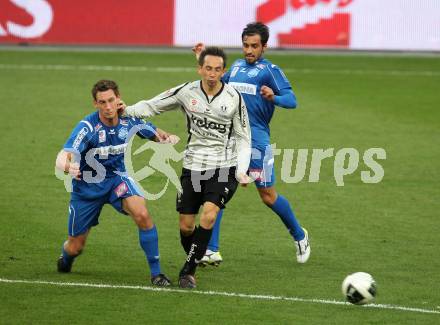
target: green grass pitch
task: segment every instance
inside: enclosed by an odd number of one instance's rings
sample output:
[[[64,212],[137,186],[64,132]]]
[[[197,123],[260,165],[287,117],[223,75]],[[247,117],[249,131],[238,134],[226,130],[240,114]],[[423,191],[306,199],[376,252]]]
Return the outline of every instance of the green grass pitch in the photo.
[[[312,254],[308,264],[297,265],[292,240],[277,217],[261,203],[253,186],[238,191],[226,210],[221,231],[221,251],[225,261],[219,268],[198,269],[198,291],[214,291],[212,295],[164,291],[151,291],[119,288],[73,287],[36,283],[42,281],[137,286],[149,286],[147,264],[140,248],[134,223],[109,207],[103,209],[99,226],[92,230],[85,252],[77,261],[70,275],[56,273],[56,261],[67,232],[67,210],[69,195],[54,174],[55,157],[77,122],[93,110],[90,88],[97,79],[110,78],[119,82],[123,98],[128,104],[149,97],[180,83],[197,79],[192,53],[165,53],[19,51],[1,50],[0,55],[1,166],[0,217],[0,280],[28,280],[32,283],[0,283],[0,324],[50,323],[140,323],[335,324],[440,324],[440,145],[440,57],[292,54],[266,56],[284,69],[294,88],[300,106],[295,110],[277,109],[271,124],[272,142],[282,149],[310,149],[304,181],[288,184],[280,180],[281,156],[276,158],[277,190],[290,200],[299,219],[311,235]],[[319,182],[308,182],[312,149],[355,148],[361,154],[373,147],[386,149],[386,160],[379,160],[386,174],[379,184],[366,184],[361,181],[361,171],[369,170],[361,160],[356,171],[344,177],[345,186],[337,187],[334,177],[334,156],[323,160]],[[158,227],[163,271],[176,283],[177,274],[185,258],[178,237],[178,220],[174,205],[175,190],[171,187],[160,200],[147,203]],[[378,283],[377,304],[401,306],[436,311],[432,313],[323,303],[332,300],[343,301],[339,286],[346,275],[357,271],[370,272]],[[186,139],[186,124],[181,112],[172,112],[153,118],[157,125]],[[248,296],[222,296],[214,292],[224,292],[249,295],[296,297],[305,301],[252,299]],[[142,183],[153,192],[162,188],[165,178],[158,173]],[[144,155],[136,159],[137,166],[142,166],[149,157]],[[181,152],[186,144],[183,140],[176,148]]]

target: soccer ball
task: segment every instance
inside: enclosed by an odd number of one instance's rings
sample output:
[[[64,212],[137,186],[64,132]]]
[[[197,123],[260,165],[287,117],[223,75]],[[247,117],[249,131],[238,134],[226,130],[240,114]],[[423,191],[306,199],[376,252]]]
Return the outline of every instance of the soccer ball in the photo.
[[[357,272],[347,276],[344,280],[342,284],[342,290],[343,294],[349,302],[353,304],[360,305],[370,303],[374,300],[377,291],[376,282],[370,274],[363,272]]]

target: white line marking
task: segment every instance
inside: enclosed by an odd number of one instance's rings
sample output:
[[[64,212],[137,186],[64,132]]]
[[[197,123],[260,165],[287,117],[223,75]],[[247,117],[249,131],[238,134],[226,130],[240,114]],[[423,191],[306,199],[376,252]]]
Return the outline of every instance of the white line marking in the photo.
[[[196,67],[156,67],[134,66],[82,65],[65,65],[49,64],[45,65],[33,64],[0,64],[0,69],[5,70],[44,70],[67,71],[72,71],[76,70],[85,71],[109,71],[132,72],[151,72],[174,73],[196,73]],[[440,71],[416,70],[379,70],[357,69],[313,69],[309,68],[297,69],[292,69],[288,68],[282,70],[287,73],[310,74],[328,74],[351,75],[367,75],[390,76],[412,76],[435,77],[440,77]]]
[[[38,280],[13,280],[0,278],[0,282],[5,283],[15,283],[39,285],[67,286],[80,287],[104,288],[109,289],[126,289],[150,291],[192,294],[229,297],[235,297],[249,299],[283,301],[288,301],[321,304],[341,305],[348,306],[354,306],[347,302],[332,300],[294,297],[280,296],[264,295],[211,291],[187,290],[181,289],[163,288],[144,286],[121,285],[99,284],[89,283],[67,282],[42,281]],[[434,314],[440,314],[440,311],[418,308],[384,304],[368,304],[360,307],[365,308],[374,308],[412,312]]]
[[[110,71],[133,72],[166,72],[171,73],[192,72],[196,73],[196,68],[186,67],[157,67],[135,66],[123,66],[91,65],[56,65],[50,64],[46,65],[30,64],[0,64],[0,69],[9,70],[48,70],[71,71],[75,70],[88,71]]]

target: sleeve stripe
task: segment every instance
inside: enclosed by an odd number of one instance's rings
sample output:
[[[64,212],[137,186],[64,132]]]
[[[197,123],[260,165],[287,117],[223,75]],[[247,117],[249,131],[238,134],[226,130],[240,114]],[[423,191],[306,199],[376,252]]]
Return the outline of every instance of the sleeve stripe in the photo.
[[[188,115],[186,115],[187,121],[187,129],[188,135],[186,149],[188,149],[192,134],[191,131],[191,124],[190,126],[191,122],[190,119]],[[182,105],[182,109],[184,110],[184,108]]]
[[[280,89],[280,88],[275,77],[274,76],[270,68],[268,66],[268,71],[269,71],[275,83],[277,88],[278,88],[278,92]]]
[[[89,128],[91,133],[92,131],[93,133],[93,128],[90,122],[89,122],[85,120],[81,120],[81,122],[85,123]]]
[[[228,142],[230,139],[232,134],[233,128],[234,130],[234,125],[232,121],[231,120],[231,124],[228,136]]]
[[[172,94],[166,97],[160,99],[163,100],[164,100],[171,97],[176,95],[180,90],[188,84],[190,83],[188,82],[186,82],[186,83],[181,86],[181,87],[176,89]]]
[[[239,112],[240,120],[242,123],[242,98],[240,93],[233,87],[233,88],[237,93],[239,97]]]

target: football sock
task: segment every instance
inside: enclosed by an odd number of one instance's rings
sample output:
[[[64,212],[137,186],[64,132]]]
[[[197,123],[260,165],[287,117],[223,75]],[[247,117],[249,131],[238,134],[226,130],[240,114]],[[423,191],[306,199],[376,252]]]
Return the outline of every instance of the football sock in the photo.
[[[63,244],[62,254],[63,258],[63,261],[65,265],[71,266],[73,263],[75,259],[78,255],[73,256],[68,254],[65,249]]]
[[[218,212],[215,223],[212,230],[212,234],[208,245],[208,249],[214,252],[218,252],[219,250],[219,243],[220,229],[220,225],[224,210],[223,209]]]
[[[212,233],[212,229],[205,229],[200,226],[196,230],[194,236],[193,243],[191,244],[191,248],[188,254],[185,264],[180,272],[180,276],[186,274],[190,274],[194,276],[197,265],[196,261],[198,261],[202,259],[206,251]]]
[[[192,244],[197,227],[196,226],[194,230],[190,235],[186,236],[180,230],[180,234],[181,244],[186,254],[188,255],[191,248],[191,244]]]
[[[139,240],[141,248],[144,250],[150,269],[151,275],[153,277],[161,273],[159,257],[158,236],[157,229],[154,224],[153,228],[146,230],[139,229]]]
[[[282,196],[278,194],[278,196],[275,202],[272,206],[269,206],[280,218],[295,240],[301,240],[305,238],[305,234],[294,214],[287,199]]]

